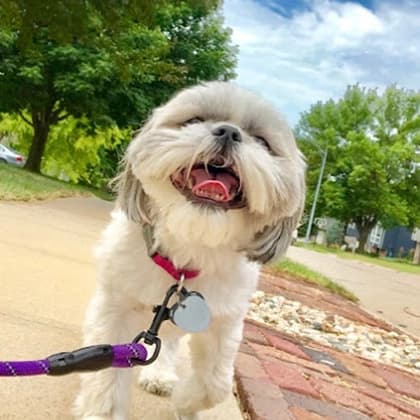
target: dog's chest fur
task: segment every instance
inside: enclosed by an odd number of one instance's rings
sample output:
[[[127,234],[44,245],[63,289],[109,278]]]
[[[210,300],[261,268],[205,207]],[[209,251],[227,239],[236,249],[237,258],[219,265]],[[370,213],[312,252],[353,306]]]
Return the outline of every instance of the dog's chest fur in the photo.
[[[161,302],[167,290],[175,281],[148,256],[140,225],[128,221],[123,213],[117,210],[113,212],[112,221],[105,231],[102,242],[97,249],[97,257],[101,263],[99,269],[103,287],[107,288],[124,305],[136,307],[141,306],[151,307]],[[259,268],[257,264],[247,261],[243,255],[225,248],[221,249],[204,250],[195,244],[181,246],[175,243],[162,243],[162,248],[176,265],[183,269],[182,261],[189,261],[188,268],[201,271],[198,277],[185,281],[185,287],[190,290],[198,291],[204,296],[209,306],[213,318],[226,317],[236,317],[245,315],[250,297],[255,290],[257,285]]]

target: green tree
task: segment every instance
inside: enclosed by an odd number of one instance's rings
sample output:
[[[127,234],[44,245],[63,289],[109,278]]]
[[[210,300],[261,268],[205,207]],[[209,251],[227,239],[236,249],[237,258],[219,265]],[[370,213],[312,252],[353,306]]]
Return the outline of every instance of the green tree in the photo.
[[[99,188],[106,188],[107,181],[115,175],[116,163],[122,155],[126,145],[131,136],[131,129],[121,129],[115,124],[92,127],[89,120],[85,117],[77,118],[70,116],[51,127],[42,163],[43,171],[46,175],[75,183],[81,183]],[[0,114],[0,137],[8,137],[9,142],[22,153],[27,155],[31,145],[33,135],[31,126],[24,123],[19,115]],[[109,154],[116,154],[115,159],[111,162],[104,158],[105,151]]]
[[[26,165],[29,170],[39,172],[51,128],[67,117],[88,118],[92,130],[99,126],[137,127],[146,117],[151,108],[167,98],[175,90],[201,80],[232,78],[236,59],[236,49],[230,44],[230,31],[223,27],[221,18],[215,8],[218,2],[208,0],[193,2],[142,1],[122,2],[115,0],[113,8],[104,8],[100,1],[51,2],[5,1],[0,7],[0,17],[5,16],[6,24],[0,31],[0,112],[17,113],[32,128],[33,134]],[[131,13],[134,4],[136,9],[142,13]]]
[[[204,15],[216,10],[221,0],[109,0],[105,1],[99,0],[57,0],[53,1],[49,0],[40,1],[28,0],[2,0],[0,7],[0,20],[4,29],[16,31],[18,35],[18,43],[20,47],[31,47],[33,43],[33,38],[36,37],[40,28],[48,28],[50,38],[60,43],[72,42],[75,37],[86,40],[90,39],[93,19],[102,21],[108,32],[116,33],[124,30],[126,26],[134,22],[140,23],[150,28],[154,28],[157,24],[157,13],[164,7],[171,4],[179,6],[184,4],[189,6],[194,10]]]
[[[328,158],[317,213],[337,218],[346,224],[352,222],[356,224],[360,237],[359,251],[363,251],[370,230],[379,222],[386,228],[399,225],[413,227],[420,224],[420,173],[419,168],[420,94],[391,86],[380,96],[375,90],[369,90],[356,85],[348,88],[343,98],[337,101],[330,100],[324,103],[317,103],[307,112],[303,114],[296,130],[300,144],[308,160],[308,196],[307,207],[312,205],[313,193],[319,173],[320,158],[315,147],[309,143],[314,141],[320,149],[328,149]]]

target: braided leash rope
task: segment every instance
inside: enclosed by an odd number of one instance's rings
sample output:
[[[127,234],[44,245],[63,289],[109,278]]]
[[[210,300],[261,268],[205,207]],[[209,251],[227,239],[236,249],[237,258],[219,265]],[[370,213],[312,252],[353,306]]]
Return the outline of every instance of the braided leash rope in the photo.
[[[45,374],[49,374],[49,363],[45,358],[44,360],[24,361],[8,361],[0,362],[0,376],[25,376]]]
[[[127,368],[146,363],[147,355],[147,349],[140,343],[129,343],[129,344],[93,346],[77,350],[73,352],[55,354],[44,359],[28,361],[0,361],[0,376],[10,376],[8,377],[39,375],[43,374],[56,376],[74,372],[92,371],[110,367],[121,368]]]

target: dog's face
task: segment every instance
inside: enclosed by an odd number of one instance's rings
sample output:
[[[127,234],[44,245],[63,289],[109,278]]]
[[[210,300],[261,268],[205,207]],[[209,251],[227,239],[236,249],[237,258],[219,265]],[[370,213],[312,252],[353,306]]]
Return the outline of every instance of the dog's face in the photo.
[[[246,251],[250,258],[265,262],[282,252],[288,245],[301,213],[304,197],[304,163],[291,132],[284,120],[261,98],[230,83],[212,82],[182,91],[165,105],[155,110],[151,118],[130,145],[126,157],[126,167],[119,180],[119,203],[132,220],[142,223],[152,223],[157,228],[165,229],[179,239],[191,244],[198,243],[211,247],[226,246]]]

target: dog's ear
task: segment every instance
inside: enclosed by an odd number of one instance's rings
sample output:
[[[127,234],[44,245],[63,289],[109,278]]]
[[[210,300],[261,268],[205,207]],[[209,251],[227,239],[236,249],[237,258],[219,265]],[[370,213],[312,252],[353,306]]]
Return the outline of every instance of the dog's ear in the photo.
[[[124,157],[120,165],[120,172],[110,184],[117,193],[117,203],[127,216],[128,219],[141,224],[151,223],[151,219],[149,215],[150,211],[149,198],[144,191],[140,181],[135,175],[132,169],[132,161],[138,142],[135,140],[149,131],[152,127],[153,113],[148,119],[139,131],[137,131],[136,136],[131,142],[127,149]]]
[[[266,227],[260,232],[256,234],[252,243],[246,250],[247,257],[251,260],[263,264],[274,261],[283,255],[286,251],[292,240],[293,231],[296,229],[301,216],[302,211],[300,207],[297,212],[293,216],[284,218],[272,225]]]
[[[271,223],[263,227],[262,231],[257,232],[249,246],[245,250],[247,256],[250,260],[265,264],[274,261],[284,255],[291,242],[293,237],[293,233],[297,227],[303,213],[305,202],[305,172],[306,166],[303,155],[298,150],[298,180],[295,186],[294,198],[297,199],[295,210],[291,212],[288,216],[275,218]]]
[[[129,160],[126,156],[122,162],[122,169],[119,175],[115,178],[114,182],[117,192],[117,203],[119,206],[125,213],[129,219],[137,223],[143,224],[146,223],[150,223],[149,208],[149,201],[148,197],[145,193],[139,180],[134,174]]]

